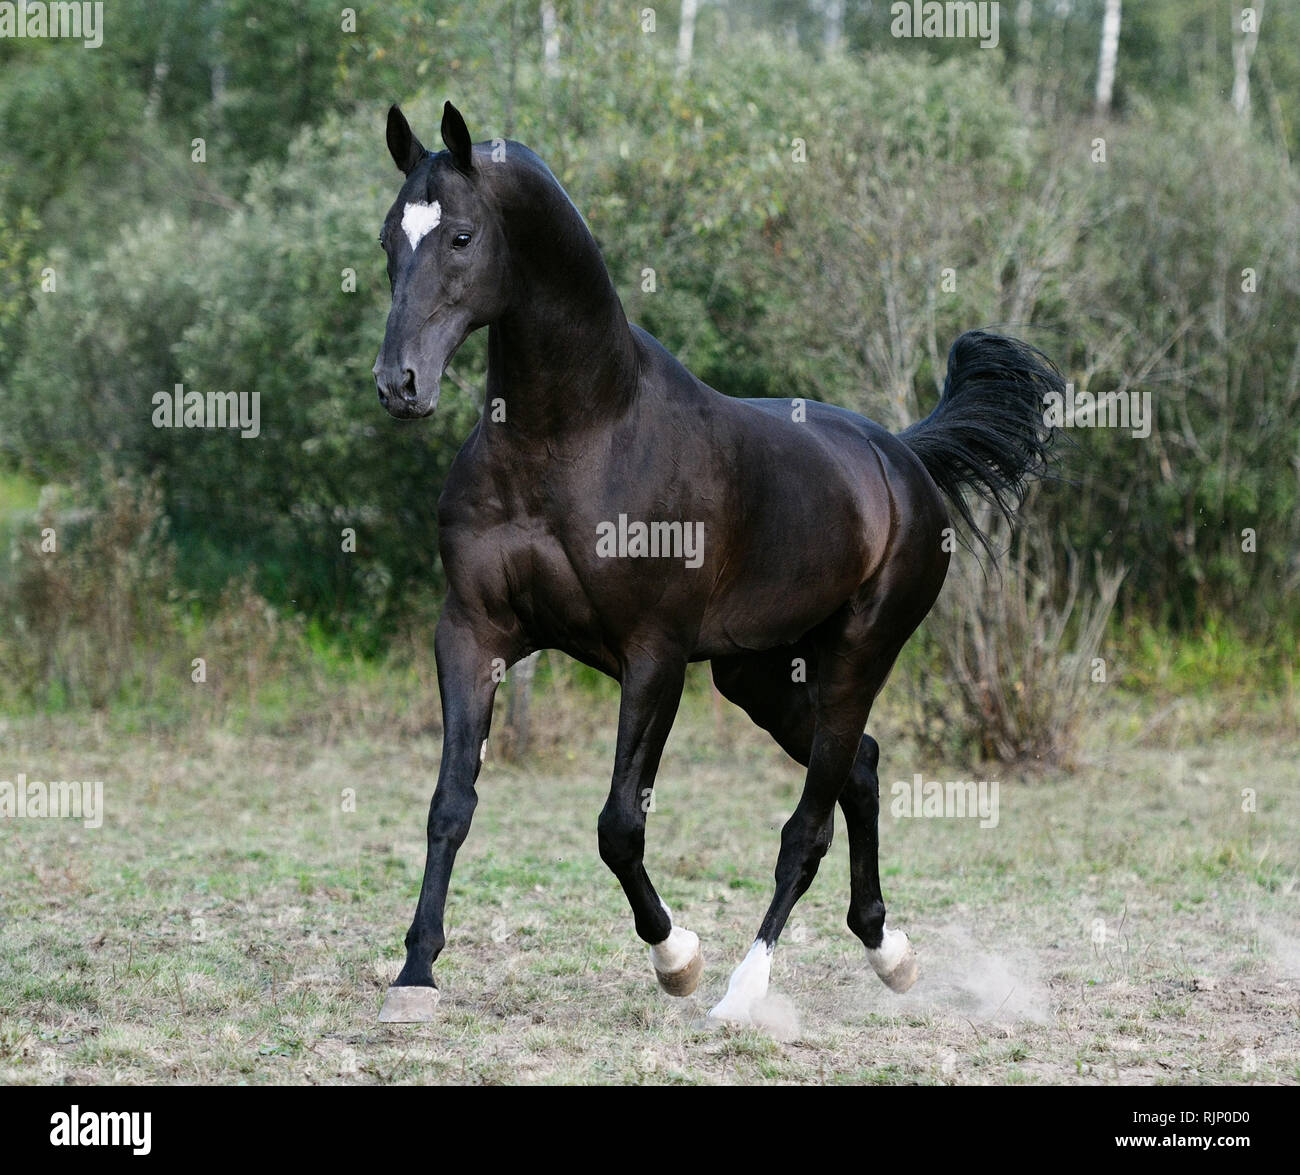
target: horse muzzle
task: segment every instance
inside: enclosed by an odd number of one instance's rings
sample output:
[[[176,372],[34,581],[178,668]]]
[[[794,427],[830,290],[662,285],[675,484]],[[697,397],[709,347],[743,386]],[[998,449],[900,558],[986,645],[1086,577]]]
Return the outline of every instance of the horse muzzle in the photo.
[[[413,335],[400,329],[401,320],[396,309],[390,319],[384,342],[373,368],[380,402],[390,415],[399,419],[419,419],[432,415],[438,403],[441,381],[452,358],[472,329],[470,318],[464,313],[449,314],[426,322]]]
[[[431,415],[436,408],[440,394],[440,379],[422,385],[411,368],[381,366],[377,363],[374,370],[379,401],[392,417],[399,419],[420,419]]]

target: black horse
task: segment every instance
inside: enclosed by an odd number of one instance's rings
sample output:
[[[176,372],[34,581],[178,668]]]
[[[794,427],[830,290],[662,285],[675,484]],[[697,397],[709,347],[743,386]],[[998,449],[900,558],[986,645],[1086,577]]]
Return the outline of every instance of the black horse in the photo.
[[[808,770],[801,798],[782,831],[773,901],[714,1018],[745,1023],[766,991],[774,943],[832,841],[835,803],[843,810],[850,843],[851,891],[848,920],[878,975],[897,992],[914,983],[917,961],[905,933],[887,928],[877,865],[878,745],[863,729],[897,654],[941,591],[953,544],[946,497],[981,540],[961,493],[969,487],[1012,515],[1030,476],[1042,472],[1050,435],[1043,422],[1043,395],[1064,388],[1056,368],[1025,343],[981,331],[964,334],[952,345],[942,399],[929,417],[896,436],[850,411],[814,402],[731,398],[701,383],[649,334],[629,324],[594,239],[561,185],[534,152],[513,141],[473,145],[460,113],[448,102],[440,128],[446,151],[427,152],[395,106],[389,111],[386,144],[406,179],[382,227],[393,301],[375,371],[380,403],[397,419],[432,414],[449,359],[472,330],[489,327],[486,409],[456,458],[438,504],[439,544],[449,590],[434,642],[446,740],[429,814],[426,868],[403,967],[379,1016],[388,1021],[428,1020],[437,998],[431,967],[444,945],[444,908],[455,854],[469,831],[496,687],[504,669],[537,648],[556,648],[620,681],[621,699],[612,786],[598,823],[599,852],[622,885],[662,986],[676,996],[693,992],[703,967],[697,936],[675,925],[643,867],[646,789],[652,787],[690,661],[711,660],[716,686]]]

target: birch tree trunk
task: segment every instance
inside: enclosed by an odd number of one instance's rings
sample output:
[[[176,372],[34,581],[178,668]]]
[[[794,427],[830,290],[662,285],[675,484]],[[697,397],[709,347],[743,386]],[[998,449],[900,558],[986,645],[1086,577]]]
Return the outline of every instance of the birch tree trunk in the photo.
[[[1016,45],[1020,66],[1015,92],[1017,104],[1024,110],[1029,110],[1033,102],[1034,76],[1029,63],[1034,61],[1032,41],[1033,8],[1032,0],[1018,0],[1016,11],[1016,21],[1017,35]]]
[[[680,77],[688,71],[692,58],[696,15],[698,6],[698,0],[682,0],[676,59],[676,74]]]
[[[505,112],[503,131],[506,138],[512,137],[514,132],[514,122],[517,87],[518,39],[518,0],[510,0],[508,46],[508,57]]]
[[[554,0],[541,0],[540,11],[543,42],[543,74],[548,77],[556,77],[559,72],[559,55],[560,47],[558,17]]]
[[[210,72],[210,85],[211,101],[215,120],[219,121],[225,104],[227,88],[227,67],[224,52],[222,27],[224,16],[221,0],[213,0],[211,7],[213,13],[211,43],[212,60]]]
[[[838,54],[842,48],[844,16],[844,0],[824,0],[824,48],[828,55]]]
[[[517,761],[527,753],[531,742],[531,727],[530,714],[532,687],[540,652],[533,652],[511,668],[506,684],[507,702],[506,716],[501,743],[501,756],[504,761]]]
[[[1097,112],[1103,115],[1109,111],[1112,100],[1121,22],[1121,0],[1106,0],[1102,30],[1097,82],[1095,99]]]
[[[1247,9],[1240,13],[1233,29],[1233,47],[1234,79],[1231,97],[1233,108],[1240,117],[1248,121],[1251,114],[1250,71],[1258,40],[1258,26],[1263,14],[1263,2],[1260,0],[1254,10]]]

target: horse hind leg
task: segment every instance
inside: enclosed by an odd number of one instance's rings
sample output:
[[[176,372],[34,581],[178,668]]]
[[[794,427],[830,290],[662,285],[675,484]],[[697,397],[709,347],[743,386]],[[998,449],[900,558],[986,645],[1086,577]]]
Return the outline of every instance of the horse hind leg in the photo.
[[[918,959],[906,933],[888,926],[878,872],[878,744],[870,735],[862,734],[852,768],[838,800],[845,817],[849,840],[851,893],[847,924],[865,945],[869,965],[886,986],[901,995],[912,987],[919,975]],[[732,975],[726,994],[710,1013],[711,1020],[747,1024],[754,1022],[755,1009],[767,995],[771,964],[778,936],[794,905],[811,883],[821,860],[832,843],[833,813],[813,836],[804,853],[784,869],[778,864],[778,900],[783,879],[787,882],[787,892],[779,910],[775,900],[750,951]],[[783,831],[782,856],[790,857],[797,835],[794,817]],[[793,879],[789,876],[791,867],[800,871]]]
[[[878,774],[879,746],[871,736],[863,734],[855,763],[839,801],[846,820],[850,849],[851,898],[847,921],[850,929],[861,939],[867,951],[868,961],[879,978],[892,990],[901,994],[914,985],[918,972],[917,956],[905,932],[888,928],[878,869],[878,837],[879,791]]]
[[[755,1008],[766,995],[775,943],[796,901],[808,888],[833,837],[833,808],[837,798],[845,816],[849,837],[852,892],[848,923],[864,942],[872,968],[894,991],[906,991],[917,976],[916,956],[905,934],[887,927],[878,874],[878,743],[860,732],[875,696],[893,664],[896,649],[869,665],[858,696],[866,702],[858,720],[849,719],[859,732],[852,757],[832,754],[821,770],[822,783],[813,780],[811,770],[799,808],[783,830],[781,855],[777,869],[777,893],[750,951],[731,977],[726,995],[709,1015],[714,1020],[752,1024]],[[794,680],[790,664],[802,658],[809,683],[815,679],[816,652],[804,642],[788,649],[714,661],[714,676],[720,692],[748,713],[756,724],[769,731],[787,753],[806,768],[812,763],[817,727],[810,685]],[[846,760],[849,765],[838,788],[834,781]]]
[[[785,649],[714,659],[713,674],[719,693],[746,711],[755,723],[769,732],[794,760],[807,767],[810,760],[815,729],[810,687],[804,681],[814,678],[815,652],[805,641]],[[774,929],[771,911],[746,957],[731,975],[726,995],[708,1014],[712,1021],[753,1024],[757,1010],[767,995],[771,962],[780,928]],[[833,812],[828,808],[823,819],[807,830],[792,818],[783,831],[784,868],[778,864],[778,884],[791,872],[793,838],[801,838],[809,832],[806,857],[802,846],[797,850],[801,862],[790,879],[795,899],[806,890],[833,838]]]

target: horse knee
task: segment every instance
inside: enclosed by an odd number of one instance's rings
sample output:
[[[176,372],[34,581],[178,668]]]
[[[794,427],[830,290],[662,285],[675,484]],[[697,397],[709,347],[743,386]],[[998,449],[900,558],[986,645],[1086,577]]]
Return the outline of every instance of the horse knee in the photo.
[[[598,821],[598,848],[602,860],[615,874],[642,861],[644,851],[644,814],[637,815],[606,807]]]
[[[477,800],[473,792],[467,795],[445,791],[440,787],[435,793],[430,809],[427,826],[428,840],[433,841],[445,841],[457,847],[465,840],[469,833]]]
[[[878,767],[880,751],[879,745],[876,740],[869,735],[863,734],[860,741],[857,757],[855,761],[855,772],[866,772],[874,775]]]

